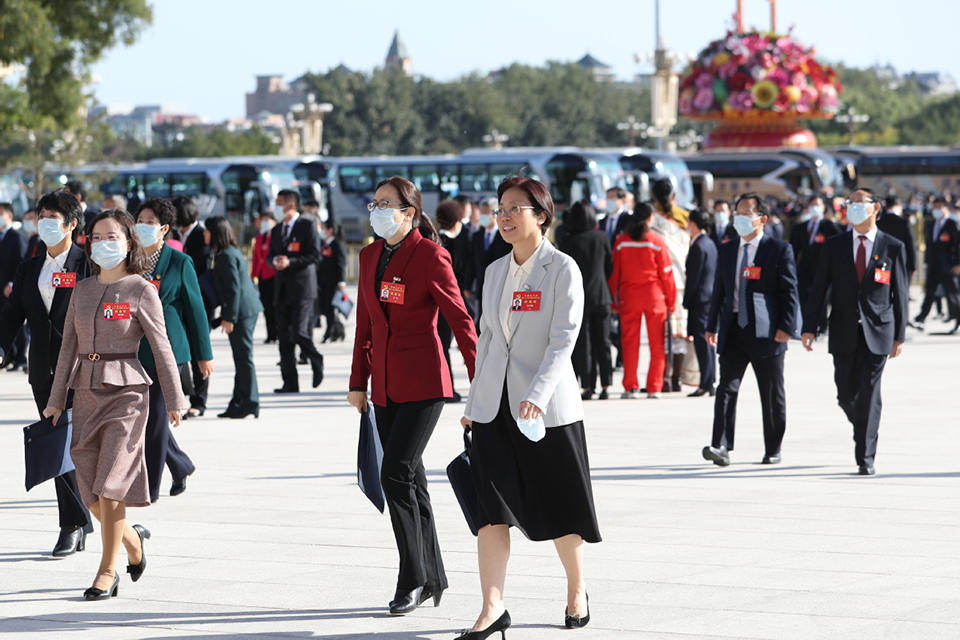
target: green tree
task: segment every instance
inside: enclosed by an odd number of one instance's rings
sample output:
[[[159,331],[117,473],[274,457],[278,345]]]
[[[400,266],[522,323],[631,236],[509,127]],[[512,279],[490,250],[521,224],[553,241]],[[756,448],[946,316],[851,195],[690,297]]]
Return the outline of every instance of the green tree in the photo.
[[[144,160],[160,157],[213,157],[259,155],[272,155],[277,153],[278,143],[257,125],[248,130],[233,132],[220,128],[209,130],[199,127],[190,127],[180,136],[175,136],[169,145],[156,145],[149,149],[143,148],[138,158]]]

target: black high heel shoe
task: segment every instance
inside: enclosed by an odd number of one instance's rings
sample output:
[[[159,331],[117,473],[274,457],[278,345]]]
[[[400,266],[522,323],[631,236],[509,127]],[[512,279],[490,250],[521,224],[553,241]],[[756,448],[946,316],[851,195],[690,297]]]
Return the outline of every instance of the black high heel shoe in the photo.
[[[418,599],[419,600],[418,605],[422,604],[428,600],[432,597],[434,602],[434,607],[438,607],[440,603],[443,591],[443,589],[438,590],[429,592],[424,589],[421,593]]]
[[[137,582],[145,571],[146,563],[144,539],[150,539],[151,535],[150,531],[141,525],[137,524],[132,527],[137,533],[140,539],[141,547],[141,561],[136,565],[128,564],[127,571],[131,576],[133,582]]]
[[[395,615],[404,615],[415,610],[423,600],[420,598],[424,587],[417,587],[416,589],[410,590],[402,590],[398,589],[394,597],[389,606],[389,613]]]
[[[590,622],[589,603],[589,595],[585,593],[586,597],[587,607],[587,614],[583,618],[578,615],[569,615],[565,607],[565,626],[571,629],[584,627]]]
[[[510,627],[512,621],[508,611],[505,610],[503,614],[493,623],[485,629],[474,631],[464,631],[454,640],[484,640],[493,634],[499,631],[503,640],[505,640],[505,630]]]
[[[111,585],[107,590],[103,590],[93,587],[89,588],[84,592],[84,596],[87,601],[100,600],[105,600],[118,595],[119,574],[115,573],[115,577]]]

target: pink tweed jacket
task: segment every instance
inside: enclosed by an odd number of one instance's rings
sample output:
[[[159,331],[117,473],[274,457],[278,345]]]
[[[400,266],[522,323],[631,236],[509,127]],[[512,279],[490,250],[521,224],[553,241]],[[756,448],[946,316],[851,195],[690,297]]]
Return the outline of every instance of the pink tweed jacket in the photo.
[[[48,405],[55,408],[64,408],[68,389],[98,389],[106,385],[151,385],[152,381],[137,358],[140,341],[146,335],[156,359],[156,367],[168,410],[187,409],[189,405],[182,392],[177,365],[167,336],[162,304],[155,286],[137,274],[108,285],[101,284],[96,277],[87,278],[77,284],[69,306],[64,326],[62,347]],[[130,354],[131,358],[107,359],[113,354]],[[106,312],[105,303],[121,306],[115,311]],[[129,318],[116,319],[125,315],[125,305],[129,305]],[[115,319],[106,319],[111,314]]]

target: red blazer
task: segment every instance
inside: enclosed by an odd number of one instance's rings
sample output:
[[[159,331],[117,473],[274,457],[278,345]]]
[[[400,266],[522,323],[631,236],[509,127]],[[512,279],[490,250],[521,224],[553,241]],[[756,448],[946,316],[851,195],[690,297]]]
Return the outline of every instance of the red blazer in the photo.
[[[403,304],[381,303],[375,281],[378,262],[383,250],[384,240],[379,240],[364,248],[359,255],[360,271],[357,310],[357,324],[350,384],[351,389],[366,389],[368,380],[372,377],[372,402],[380,406],[387,406],[387,397],[397,403],[452,397],[452,383],[437,331],[438,311],[442,311],[455,336],[472,382],[474,374],[477,337],[473,322],[467,312],[453,270],[450,254],[438,244],[423,238],[415,228],[396,251],[384,275],[383,283],[397,283],[405,286]]]
[[[268,264],[267,259],[269,251],[269,235],[261,233],[256,236],[252,258],[251,277],[261,280],[268,280],[273,278],[276,272],[273,267]]]

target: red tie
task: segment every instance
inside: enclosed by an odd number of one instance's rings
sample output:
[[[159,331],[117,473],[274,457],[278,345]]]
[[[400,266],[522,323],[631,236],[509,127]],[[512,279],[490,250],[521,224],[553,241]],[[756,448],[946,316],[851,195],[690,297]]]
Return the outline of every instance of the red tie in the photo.
[[[862,282],[866,269],[866,252],[865,243],[867,239],[865,235],[859,235],[860,244],[857,250],[855,267],[857,272],[858,284]]]

